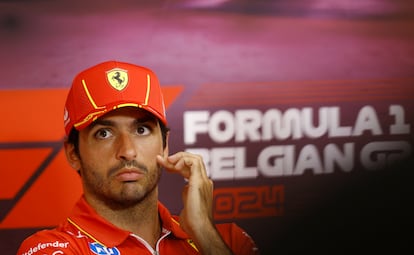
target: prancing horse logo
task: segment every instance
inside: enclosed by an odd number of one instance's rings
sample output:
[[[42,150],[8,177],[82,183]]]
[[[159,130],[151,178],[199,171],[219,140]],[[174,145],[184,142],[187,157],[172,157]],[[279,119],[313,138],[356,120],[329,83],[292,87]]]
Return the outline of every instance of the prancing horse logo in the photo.
[[[128,83],[128,74],[126,70],[116,68],[107,72],[107,79],[110,85],[114,88],[119,91],[123,90],[127,85]]]

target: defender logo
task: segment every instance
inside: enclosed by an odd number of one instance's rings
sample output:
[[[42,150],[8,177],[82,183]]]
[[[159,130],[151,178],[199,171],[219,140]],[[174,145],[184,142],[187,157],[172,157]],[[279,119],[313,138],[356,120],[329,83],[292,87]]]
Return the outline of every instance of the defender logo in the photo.
[[[128,74],[126,70],[116,68],[107,72],[107,79],[111,86],[117,90],[120,91],[124,89],[127,86],[128,82]]]

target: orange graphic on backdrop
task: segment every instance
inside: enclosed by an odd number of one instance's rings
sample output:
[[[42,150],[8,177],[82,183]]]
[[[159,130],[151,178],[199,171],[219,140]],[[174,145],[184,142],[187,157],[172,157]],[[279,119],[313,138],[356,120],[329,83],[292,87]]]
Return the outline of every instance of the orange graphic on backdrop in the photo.
[[[63,220],[81,194],[81,182],[76,172],[67,164],[62,145],[64,136],[63,121],[63,108],[67,93],[67,89],[50,89],[46,90],[0,91],[0,116],[2,116],[2,126],[0,134],[0,229],[15,228],[29,228],[54,226]],[[167,109],[182,91],[183,86],[170,86],[162,88]]]

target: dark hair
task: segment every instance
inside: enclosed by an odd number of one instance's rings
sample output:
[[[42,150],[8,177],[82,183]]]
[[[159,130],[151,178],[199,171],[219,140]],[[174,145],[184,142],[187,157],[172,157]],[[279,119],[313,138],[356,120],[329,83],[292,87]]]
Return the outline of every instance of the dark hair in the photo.
[[[75,153],[79,156],[80,156],[79,151],[79,131],[74,128],[72,128],[70,132],[68,137],[67,142],[74,145],[74,147]],[[167,147],[166,146],[167,140],[166,142],[167,137],[167,133],[168,133],[170,129],[160,121],[158,121],[161,131],[162,136],[163,148]]]

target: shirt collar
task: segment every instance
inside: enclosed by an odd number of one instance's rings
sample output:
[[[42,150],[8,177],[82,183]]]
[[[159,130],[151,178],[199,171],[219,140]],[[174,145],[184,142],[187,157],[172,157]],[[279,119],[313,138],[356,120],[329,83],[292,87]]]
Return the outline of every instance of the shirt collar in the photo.
[[[107,247],[113,247],[118,246],[126,240],[132,233],[128,231],[119,228],[108,221],[96,213],[96,212],[87,202],[83,196],[82,196],[76,204],[68,219],[69,223],[74,226],[85,235],[97,242],[103,244]],[[164,229],[171,231],[171,234],[180,239],[186,239],[189,237],[180,227],[177,216],[172,216],[168,209],[160,202],[158,202],[158,212]]]

